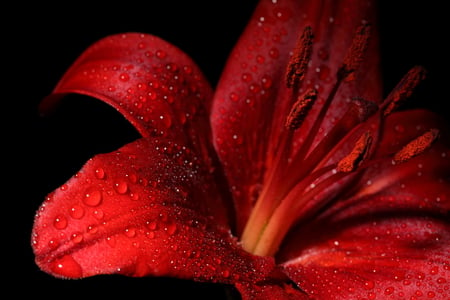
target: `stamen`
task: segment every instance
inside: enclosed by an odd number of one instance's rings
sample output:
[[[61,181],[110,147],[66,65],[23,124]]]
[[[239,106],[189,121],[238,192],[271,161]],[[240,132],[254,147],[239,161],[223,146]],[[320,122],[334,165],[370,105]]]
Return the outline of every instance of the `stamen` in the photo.
[[[308,113],[312,107],[317,97],[318,92],[314,89],[310,89],[300,98],[294,104],[286,120],[285,127],[290,130],[295,130],[299,128],[303,122]]]
[[[355,71],[356,71],[363,60],[366,50],[368,46],[369,40],[371,33],[371,25],[366,23],[359,26],[353,38],[351,46],[348,51],[345,57],[342,65],[339,69],[337,73],[338,78],[345,79],[343,78],[349,79],[349,76]]]
[[[368,101],[362,98],[353,98],[349,104],[349,108],[341,118],[331,129],[327,135],[323,137],[319,144],[314,147],[310,152],[307,157],[294,156],[286,172],[290,174],[296,174],[296,176],[291,176],[288,178],[283,179],[284,184],[287,189],[289,189],[304,176],[315,169],[322,168],[329,160],[329,158],[335,155],[337,151],[340,151],[341,147],[347,143],[353,129],[357,126],[365,121],[377,111],[378,107],[374,102]]]
[[[430,129],[430,130],[413,140],[406,145],[399,151],[394,155],[393,162],[397,164],[405,162],[414,157],[422,153],[432,145],[432,144],[437,138],[439,134],[439,129]]]
[[[385,117],[390,114],[394,110],[398,108],[405,100],[411,96],[415,89],[421,81],[425,79],[426,75],[426,71],[423,67],[419,66],[415,66],[406,74],[388,96],[382,105],[382,106],[386,106],[383,113]]]
[[[346,156],[338,162],[337,169],[340,173],[341,172],[347,173],[356,170],[359,165],[365,157],[370,147],[372,141],[372,137],[370,132],[365,132],[358,140],[355,145],[352,151]]]
[[[294,53],[289,62],[286,74],[286,83],[288,88],[291,88],[299,84],[300,81],[302,81],[306,73],[307,67],[312,53],[313,43],[313,34],[311,26],[307,26],[298,40],[294,50]]]

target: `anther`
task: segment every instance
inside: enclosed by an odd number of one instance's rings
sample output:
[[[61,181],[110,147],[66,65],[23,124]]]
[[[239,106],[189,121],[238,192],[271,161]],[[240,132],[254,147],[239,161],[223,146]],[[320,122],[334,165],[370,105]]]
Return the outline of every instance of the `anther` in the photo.
[[[419,66],[415,66],[406,74],[388,96],[384,102],[385,108],[383,113],[385,117],[390,114],[394,110],[398,108],[405,100],[411,96],[414,90],[422,80],[424,80],[426,76],[426,71],[423,67]]]
[[[339,69],[337,73],[338,78],[343,79],[348,79],[351,74],[356,71],[363,60],[366,50],[368,46],[369,40],[371,33],[371,26],[366,23],[361,25],[357,29],[352,41],[352,43],[345,57],[342,65]]]
[[[422,153],[430,147],[437,138],[439,134],[439,129],[431,129],[413,140],[406,145],[399,151],[395,154],[393,158],[393,162],[397,164],[405,162],[414,157]]]
[[[317,97],[318,92],[314,89],[310,89],[301,97],[294,103],[288,116],[285,123],[285,127],[290,130],[295,130],[299,128],[303,122],[308,113],[312,107]]]
[[[299,84],[300,81],[302,81],[305,75],[312,52],[313,44],[313,33],[311,27],[307,26],[304,30],[302,34],[297,41],[294,51],[293,55],[290,59],[287,69],[286,74],[286,83],[288,88],[291,88]]]
[[[367,154],[372,142],[372,137],[369,131],[367,131],[359,138],[351,152],[337,163],[337,171],[345,173],[351,172],[357,169],[360,163],[363,161]]]

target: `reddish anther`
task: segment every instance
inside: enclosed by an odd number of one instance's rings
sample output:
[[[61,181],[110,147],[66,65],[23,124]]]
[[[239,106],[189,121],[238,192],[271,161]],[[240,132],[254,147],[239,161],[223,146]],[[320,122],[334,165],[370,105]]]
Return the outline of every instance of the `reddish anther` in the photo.
[[[429,148],[438,137],[439,133],[439,129],[430,129],[430,130],[421,135],[407,144],[399,151],[394,155],[393,161],[396,163],[401,163],[405,162],[414,157],[422,153]]]
[[[345,79],[343,78],[348,78],[351,74],[357,70],[363,60],[369,42],[371,30],[371,26],[366,23],[359,26],[353,38],[351,46],[348,51],[344,59],[343,63],[341,67],[338,71],[338,78]]]
[[[317,90],[312,89],[307,92],[295,102],[286,120],[285,125],[287,129],[294,130],[298,129],[300,127],[312,106],[317,98]]]
[[[303,80],[306,73],[311,56],[312,52],[314,35],[310,26],[306,26],[302,34],[297,41],[294,51],[294,53],[289,62],[286,74],[287,87],[291,88],[298,84],[299,82]]]
[[[363,160],[367,154],[370,148],[372,141],[372,137],[370,132],[366,132],[356,142],[354,147],[350,153],[338,162],[337,169],[338,171],[346,173],[354,171],[359,165]]]
[[[415,89],[425,78],[427,73],[425,69],[421,66],[415,66],[406,74],[388,96],[384,102],[386,106],[383,113],[385,117],[390,114],[402,104],[407,99],[411,96]]]

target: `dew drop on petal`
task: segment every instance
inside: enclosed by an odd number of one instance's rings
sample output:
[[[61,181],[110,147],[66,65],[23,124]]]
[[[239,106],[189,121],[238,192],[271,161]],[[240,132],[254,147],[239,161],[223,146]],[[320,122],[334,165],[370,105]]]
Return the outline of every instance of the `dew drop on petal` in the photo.
[[[111,237],[108,237],[107,236],[106,241],[109,246],[113,248],[115,247],[117,242],[115,237],[113,236],[109,236]]]
[[[385,289],[384,294],[386,295],[390,295],[394,293],[394,287],[389,287]]]
[[[166,232],[170,235],[173,235],[176,231],[177,228],[175,223],[170,223],[164,228]]]
[[[375,285],[373,281],[366,281],[364,284],[364,288],[367,290],[369,290],[373,289]]]
[[[91,189],[87,189],[85,193],[85,197],[83,199],[83,203],[87,205],[87,206],[91,206],[94,207],[100,205],[100,204],[102,201],[102,192],[99,190]]]
[[[436,280],[438,284],[443,284],[447,282],[447,281],[444,277],[440,277]]]
[[[95,225],[90,225],[87,227],[87,231],[85,231],[89,234],[94,234],[98,232],[98,227]]]
[[[169,128],[172,126],[172,118],[168,114],[166,115],[160,115],[160,117],[159,117],[162,122],[163,126],[168,129]]]
[[[55,228],[61,230],[66,228],[68,224],[66,217],[62,216],[57,216],[54,220],[53,224]]]
[[[126,236],[131,238],[136,236],[136,229],[132,228],[126,228],[125,230],[125,234]]]
[[[155,54],[157,58],[162,59],[166,58],[167,54],[165,51],[158,49]]]
[[[59,275],[63,277],[74,278],[81,277],[82,275],[82,269],[81,267],[75,260],[71,255],[66,255],[61,258],[57,259],[56,260],[52,262],[51,269],[54,273]]]
[[[48,247],[52,250],[54,250],[59,247],[59,243],[58,240],[55,240],[53,239],[48,242]]]
[[[71,234],[71,241],[76,244],[78,244],[82,242],[84,238],[83,237],[82,233],[78,232]]]
[[[84,216],[85,212],[84,208],[80,205],[76,204],[72,206],[69,211],[70,216],[75,219],[80,219]]]
[[[127,193],[128,189],[128,185],[125,181],[115,182],[114,187],[115,191],[120,194],[124,194]]]
[[[121,73],[119,76],[119,78],[120,80],[125,82],[128,81],[129,81],[130,77],[127,73]]]
[[[279,50],[276,48],[271,48],[269,51],[269,56],[273,59],[277,59],[279,56]]]
[[[104,179],[105,177],[105,172],[103,168],[97,168],[95,171],[95,177],[98,179]]]
[[[95,210],[93,213],[94,217],[99,220],[103,219],[104,217],[104,212],[101,210]]]

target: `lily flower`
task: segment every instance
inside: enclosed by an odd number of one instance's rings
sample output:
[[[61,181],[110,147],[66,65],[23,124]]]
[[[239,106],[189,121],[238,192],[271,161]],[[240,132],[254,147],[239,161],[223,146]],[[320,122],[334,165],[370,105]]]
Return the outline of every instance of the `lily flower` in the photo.
[[[448,220],[450,204],[450,154],[444,122],[434,113],[421,109],[401,110],[401,105],[425,76],[424,68],[414,66],[385,98],[382,94],[375,3],[364,0],[324,1],[290,0],[261,0],[243,34],[231,54],[215,91],[192,60],[178,48],[150,34],[128,33],[109,36],[90,46],[73,64],[50,95],[42,103],[42,110],[50,110],[68,93],[77,93],[99,99],[115,107],[143,136],[113,152],[95,155],[67,182],[49,195],[37,212],[31,240],[37,264],[42,270],[59,278],[81,278],[102,274],[120,274],[128,276],[162,276],[234,285],[244,299],[411,299],[420,298],[448,299],[450,292],[450,226]]]

